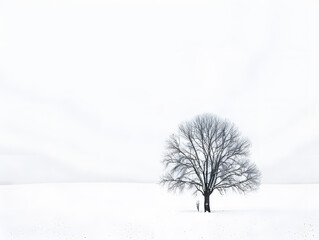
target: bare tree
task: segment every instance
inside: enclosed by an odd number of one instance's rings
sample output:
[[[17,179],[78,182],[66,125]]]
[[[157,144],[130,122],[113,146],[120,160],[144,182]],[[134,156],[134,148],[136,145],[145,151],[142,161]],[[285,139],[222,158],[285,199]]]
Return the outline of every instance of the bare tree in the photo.
[[[194,189],[195,193],[200,192],[204,197],[204,211],[210,212],[210,204],[209,199],[214,190],[218,190],[222,194],[231,189],[241,193],[244,193],[251,190],[255,190],[259,187],[261,174],[255,164],[250,162],[248,157],[249,155],[250,142],[245,138],[241,137],[239,132],[234,125],[211,114],[205,114],[198,116],[192,120],[181,124],[177,134],[172,134],[167,142],[166,152],[163,161],[167,171],[161,180],[162,184],[167,185],[169,190],[182,190],[186,188]]]

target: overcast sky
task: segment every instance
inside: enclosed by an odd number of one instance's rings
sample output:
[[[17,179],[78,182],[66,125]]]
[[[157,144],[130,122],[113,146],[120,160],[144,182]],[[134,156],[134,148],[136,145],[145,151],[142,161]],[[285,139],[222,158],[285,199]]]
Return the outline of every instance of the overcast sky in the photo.
[[[163,170],[160,162],[164,152],[165,140],[176,131],[179,123],[202,113],[213,113],[236,124],[242,134],[252,141],[251,158],[261,169],[264,183],[319,183],[319,26],[319,3],[315,1],[260,1],[250,0],[226,1],[222,0],[202,1],[117,1],[34,1],[1,0],[0,5],[0,183],[18,183],[80,181],[132,181],[157,182]]]

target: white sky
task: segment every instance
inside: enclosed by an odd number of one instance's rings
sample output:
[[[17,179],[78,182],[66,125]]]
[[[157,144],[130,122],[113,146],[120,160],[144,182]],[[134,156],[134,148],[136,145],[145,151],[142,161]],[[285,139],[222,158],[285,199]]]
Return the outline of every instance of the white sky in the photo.
[[[13,183],[77,181],[138,181],[157,182],[162,172],[161,160],[166,138],[176,130],[179,123],[201,113],[209,112],[230,119],[252,143],[251,156],[263,173],[263,182],[287,182],[292,183],[319,182],[319,77],[319,3],[315,1],[262,1],[250,0],[226,1],[222,0],[185,2],[157,1],[124,2],[92,1],[27,1],[1,0],[0,5],[0,183]]]

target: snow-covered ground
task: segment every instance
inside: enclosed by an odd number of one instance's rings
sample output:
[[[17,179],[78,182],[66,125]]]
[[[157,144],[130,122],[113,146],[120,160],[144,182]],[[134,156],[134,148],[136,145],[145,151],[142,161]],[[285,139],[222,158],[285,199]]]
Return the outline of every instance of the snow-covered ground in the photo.
[[[92,239],[96,240],[123,239],[200,239],[278,239],[282,240],[305,239],[319,239],[319,185],[262,185],[259,191],[246,195],[228,194],[224,196],[214,193],[211,199],[212,213],[196,212],[196,198],[190,194],[177,194],[169,193],[163,188],[155,184],[111,183],[76,183],[74,184],[54,184],[12,185],[0,186],[0,240],[71,240]]]

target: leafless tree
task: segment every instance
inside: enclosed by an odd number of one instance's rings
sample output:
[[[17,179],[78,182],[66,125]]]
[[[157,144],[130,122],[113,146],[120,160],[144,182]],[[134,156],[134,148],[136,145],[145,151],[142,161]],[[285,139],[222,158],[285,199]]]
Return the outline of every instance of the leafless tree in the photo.
[[[257,189],[260,184],[260,172],[254,163],[251,163],[248,158],[249,154],[250,142],[245,138],[241,137],[239,132],[233,124],[214,115],[210,114],[196,116],[193,120],[181,124],[177,134],[172,134],[167,142],[165,155],[163,162],[167,171],[161,179],[161,183],[168,186],[168,190],[182,190],[186,188],[194,189],[194,193],[200,192],[204,197],[204,211],[210,212],[210,204],[209,199],[214,190],[218,190],[222,194],[231,189],[241,193]]]

